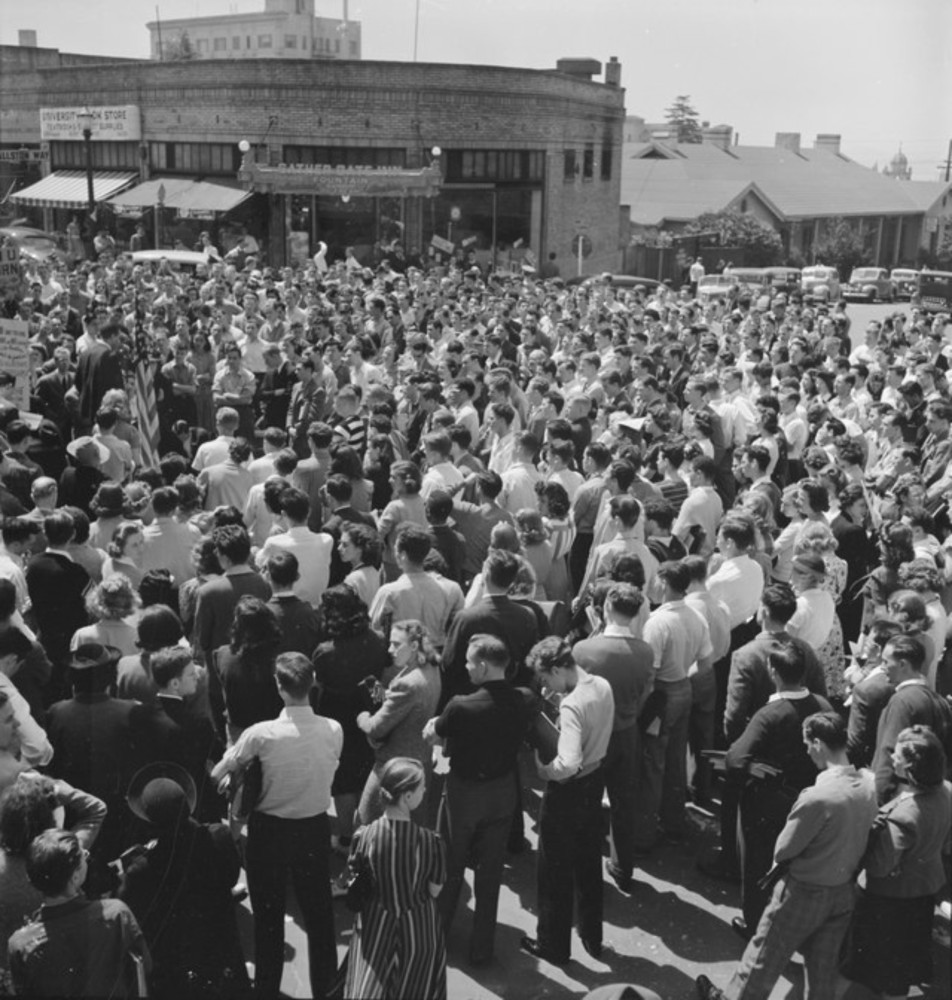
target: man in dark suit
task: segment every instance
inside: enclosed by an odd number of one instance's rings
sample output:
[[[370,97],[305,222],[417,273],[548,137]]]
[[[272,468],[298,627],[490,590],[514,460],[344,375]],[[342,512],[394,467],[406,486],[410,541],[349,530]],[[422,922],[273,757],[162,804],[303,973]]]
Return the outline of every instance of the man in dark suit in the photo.
[[[71,422],[66,402],[66,394],[74,383],[74,375],[70,368],[70,357],[68,349],[61,347],[54,351],[55,370],[40,377],[36,384],[35,393],[40,402],[43,415],[57,425],[64,437],[68,435]]]
[[[178,646],[161,649],[150,656],[149,668],[157,685],[156,702],[151,713],[142,719],[140,740],[146,761],[169,761],[180,764],[194,780],[198,795],[195,817],[202,822],[215,822],[223,817],[223,803],[208,775],[207,762],[217,763],[224,748],[218,741],[210,717],[187,711],[186,699],[194,696],[198,688],[200,676],[190,650]]]
[[[290,400],[286,410],[286,424],[290,442],[299,458],[306,458],[309,454],[307,435],[311,424],[321,419],[325,408],[326,398],[326,390],[316,375],[316,362],[310,358],[305,358],[297,363],[295,374],[298,379],[290,393]],[[264,379],[274,374],[270,371]],[[285,426],[283,422],[277,426]]]
[[[890,639],[900,632],[900,625],[891,621],[879,620],[874,622],[867,640],[867,649],[880,658],[879,662],[867,663],[868,673],[853,687],[849,701],[847,748],[851,762],[858,768],[870,766],[875,752],[879,720],[895,689],[889,680],[881,660],[882,650]]]
[[[95,845],[95,854],[101,863],[114,860],[122,849],[128,814],[124,797],[130,780],[142,761],[134,735],[140,728],[144,707],[137,702],[113,698],[107,693],[115,682],[120,650],[95,643],[79,645],[68,662],[68,682],[73,696],[52,705],[47,715],[47,732],[55,753],[49,774],[100,798],[107,806],[107,816]]]
[[[54,688],[62,682],[62,671],[68,656],[70,639],[77,629],[87,624],[87,618],[84,595],[91,581],[85,570],[71,559],[65,550],[74,535],[74,521],[66,511],[58,510],[46,516],[43,527],[47,538],[47,550],[33,557],[26,569],[26,580],[37,625],[39,639],[53,665],[54,672],[51,684]]]
[[[944,697],[929,688],[923,673],[926,661],[926,651],[922,642],[915,636],[899,634],[890,639],[883,650],[882,664],[889,682],[896,690],[880,716],[872,768],[875,775],[877,796],[881,804],[890,800],[895,793],[899,783],[895,773],[892,758],[898,735],[902,730],[914,725],[927,725],[933,730],[947,752],[952,742],[952,709]]]
[[[754,714],[766,704],[776,689],[768,668],[768,657],[777,636],[787,639],[786,625],[796,610],[797,598],[788,584],[776,583],[764,588],[756,618],[762,630],[757,636],[732,654],[727,687],[724,721],[724,735],[729,745],[742,735]],[[739,788],[729,783],[724,788],[721,807],[721,847],[717,857],[699,862],[700,870],[713,877],[736,881],[740,875],[735,836],[739,795]],[[822,668],[812,648],[800,638],[793,638],[793,643],[804,656],[803,684],[812,693],[826,696],[826,685]]]
[[[332,551],[329,583],[332,587],[342,582],[346,574],[346,567],[339,556],[339,544],[342,528],[347,523],[361,523],[376,530],[376,523],[371,515],[357,510],[351,505],[352,487],[350,480],[342,474],[334,474],[328,478],[321,490],[321,501],[327,517],[320,529],[321,532],[328,534],[334,539],[334,547]]]
[[[484,565],[486,596],[477,604],[458,613],[450,627],[443,653],[443,683],[440,704],[442,708],[454,695],[471,693],[473,689],[466,668],[466,656],[469,640],[473,635],[486,634],[497,636],[506,642],[511,658],[509,678],[520,684],[524,681],[525,657],[540,637],[536,617],[530,609],[514,602],[507,595],[517,576],[519,564],[514,554],[500,550],[493,550],[489,554]]]
[[[615,710],[613,728],[604,765],[606,788],[609,795],[611,827],[609,873],[622,892],[631,893],[634,862],[637,761],[639,749],[638,715],[654,683],[654,653],[647,643],[631,634],[630,626],[644,600],[643,595],[630,584],[615,583],[605,597],[604,611],[605,629],[600,634],[577,643],[572,652],[575,662],[590,674],[603,677],[611,684]]]
[[[276,550],[268,557],[264,570],[274,592],[268,603],[278,619],[282,636],[278,652],[298,652],[311,657],[320,639],[320,618],[313,607],[294,593],[293,588],[300,575],[298,558],[294,553],[286,550]]]
[[[124,380],[119,351],[123,329],[117,324],[109,324],[100,331],[100,342],[95,343],[87,352],[81,355],[77,367],[75,382],[79,395],[79,429],[84,433],[90,433],[104,395],[109,389],[124,389]]]
[[[87,435],[74,438],[65,449],[74,462],[62,472],[59,482],[58,494],[60,505],[80,507],[92,520],[91,503],[99,487],[107,478],[101,467],[109,461],[110,453],[108,448],[99,441]]]

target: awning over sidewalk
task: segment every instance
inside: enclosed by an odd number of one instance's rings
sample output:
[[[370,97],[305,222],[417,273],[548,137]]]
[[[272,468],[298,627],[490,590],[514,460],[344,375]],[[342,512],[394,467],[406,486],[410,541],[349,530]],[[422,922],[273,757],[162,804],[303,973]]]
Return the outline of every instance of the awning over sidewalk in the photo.
[[[87,177],[84,171],[56,171],[34,184],[10,195],[9,200],[20,205],[48,208],[84,208],[87,204]],[[136,180],[138,174],[125,172],[98,172],[93,174],[94,203],[104,201],[130,185]]]
[[[203,213],[226,213],[250,197],[250,193],[242,189],[188,178],[166,178],[153,178],[111,199],[110,205],[119,210],[144,210],[153,208],[160,203],[160,190],[164,188],[161,204],[166,208],[176,209],[183,215]]]

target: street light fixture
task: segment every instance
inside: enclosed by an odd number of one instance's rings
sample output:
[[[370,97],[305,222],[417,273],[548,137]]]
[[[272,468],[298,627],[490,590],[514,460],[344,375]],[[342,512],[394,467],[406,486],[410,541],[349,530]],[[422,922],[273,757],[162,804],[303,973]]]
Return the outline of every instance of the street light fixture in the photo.
[[[93,232],[95,209],[95,203],[91,145],[93,124],[95,120],[95,115],[88,105],[81,111],[77,112],[76,117],[80,125],[84,142],[84,151],[87,188],[86,234],[87,254],[91,259],[94,253]]]

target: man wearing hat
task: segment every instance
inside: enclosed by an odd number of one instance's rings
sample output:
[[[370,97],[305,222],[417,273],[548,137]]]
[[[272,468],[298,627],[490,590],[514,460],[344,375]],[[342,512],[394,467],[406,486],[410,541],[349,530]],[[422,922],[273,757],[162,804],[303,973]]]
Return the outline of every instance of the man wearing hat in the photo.
[[[70,441],[66,447],[67,454],[73,459],[73,464],[65,469],[60,477],[58,493],[61,506],[77,506],[91,517],[90,505],[100,484],[107,481],[101,467],[109,461],[110,453],[107,447],[99,441],[87,434]]]

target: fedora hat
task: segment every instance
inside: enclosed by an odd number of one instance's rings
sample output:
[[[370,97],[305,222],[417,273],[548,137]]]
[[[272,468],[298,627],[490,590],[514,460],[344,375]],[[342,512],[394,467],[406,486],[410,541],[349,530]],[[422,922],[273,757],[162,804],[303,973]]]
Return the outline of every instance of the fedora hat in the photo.
[[[102,465],[109,461],[110,455],[109,449],[91,436],[85,435],[74,439],[67,444],[66,449],[67,453],[75,459],[90,464],[93,456],[98,458],[97,465]]]
[[[76,670],[83,670],[106,666],[118,662],[122,655],[121,651],[117,648],[96,643],[84,643],[77,647],[73,652],[67,664],[69,668]]]
[[[139,770],[131,779],[126,798],[131,811],[139,818],[154,825],[163,826],[179,820],[184,805],[190,815],[194,812],[197,801],[197,790],[194,780],[184,768],[175,763],[161,761],[150,763]]]

